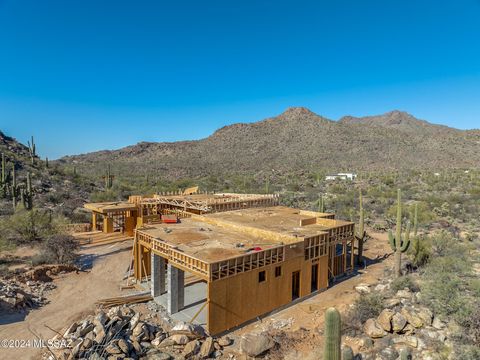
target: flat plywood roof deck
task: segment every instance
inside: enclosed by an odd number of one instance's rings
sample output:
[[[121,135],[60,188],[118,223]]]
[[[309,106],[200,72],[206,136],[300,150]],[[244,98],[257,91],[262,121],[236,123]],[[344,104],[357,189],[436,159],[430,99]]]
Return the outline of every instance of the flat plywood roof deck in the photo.
[[[224,227],[206,223],[194,218],[181,219],[181,222],[176,224],[162,224],[150,225],[137,230],[154,238],[165,242],[172,246],[177,250],[196,259],[201,260],[207,263],[211,263],[248,254],[255,251],[247,251],[258,246],[263,250],[279,246],[281,242],[275,242],[247,234],[236,232]],[[239,244],[243,246],[236,246]]]
[[[251,227],[263,230],[273,231],[283,235],[304,238],[318,235],[331,229],[354,224],[351,222],[322,218],[328,216],[332,214],[324,213],[314,213],[317,215],[312,217],[312,211],[303,212],[302,210],[281,206],[272,206],[274,207],[257,208],[253,208],[202,215],[207,219],[211,219],[219,223],[223,222],[247,227]],[[301,225],[302,221],[315,218],[315,222],[307,225]]]
[[[280,206],[261,208],[254,208],[204,215],[195,215],[190,218],[186,218],[175,224],[161,224],[149,225],[136,230],[150,237],[164,242],[178,251],[208,264],[256,252],[248,249],[257,248],[264,250],[294,243],[303,242],[304,238],[316,236],[327,236],[327,231],[333,228],[353,224],[345,221],[319,218],[331,214],[317,213],[316,221],[321,222],[308,225],[300,226],[300,220],[312,219],[312,212],[303,213],[301,210]]]

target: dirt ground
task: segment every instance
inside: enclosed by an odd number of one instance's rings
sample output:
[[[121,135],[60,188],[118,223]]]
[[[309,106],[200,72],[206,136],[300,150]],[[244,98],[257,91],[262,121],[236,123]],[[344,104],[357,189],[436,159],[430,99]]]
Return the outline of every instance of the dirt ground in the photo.
[[[131,241],[125,241],[121,243],[85,248],[81,249],[82,262],[92,267],[85,272],[65,274],[53,280],[57,286],[48,296],[50,303],[38,309],[32,310],[25,316],[21,314],[15,314],[4,316],[0,319],[0,339],[18,339],[27,340],[36,338],[45,339],[50,339],[59,331],[73,322],[94,311],[94,303],[99,299],[121,295],[120,286],[131,256]],[[12,349],[0,348],[0,359],[41,359],[41,353],[45,350],[32,348]]]

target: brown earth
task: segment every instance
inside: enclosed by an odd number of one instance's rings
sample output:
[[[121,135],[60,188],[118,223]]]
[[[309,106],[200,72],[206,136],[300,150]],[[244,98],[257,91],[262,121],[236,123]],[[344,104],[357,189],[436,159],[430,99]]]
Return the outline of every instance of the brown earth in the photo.
[[[16,339],[27,340],[37,338],[46,340],[51,338],[59,331],[73,322],[93,312],[95,308],[94,303],[99,299],[116,296],[121,294],[120,286],[131,256],[131,240],[120,243],[82,249],[81,253],[86,261],[93,261],[93,267],[88,272],[71,273],[65,274],[53,280],[57,287],[48,296],[50,303],[38,309],[30,311],[25,317],[21,314],[2,315],[0,322],[0,339]],[[8,349],[0,348],[0,359],[38,359],[46,349],[25,348],[21,349]]]

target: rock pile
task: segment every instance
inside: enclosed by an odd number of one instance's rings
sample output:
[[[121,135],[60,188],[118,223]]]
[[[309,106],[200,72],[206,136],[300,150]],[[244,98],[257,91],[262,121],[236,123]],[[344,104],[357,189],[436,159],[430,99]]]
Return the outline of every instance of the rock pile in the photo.
[[[27,281],[25,284],[17,282],[13,280],[0,280],[0,308],[5,311],[13,310],[17,310],[29,308],[36,308],[44,305],[48,302],[45,296],[48,291],[50,291],[56,287],[53,283],[45,283],[37,281]]]
[[[48,282],[52,281],[53,277],[60,274],[75,271],[79,271],[78,267],[71,265],[54,264],[52,265],[40,265],[33,268],[29,270],[22,274],[21,274],[20,278],[26,281],[39,281]]]
[[[434,360],[439,359],[439,355],[432,351],[436,346],[448,344],[450,335],[447,324],[435,317],[431,310],[419,304],[420,292],[413,292],[407,288],[391,293],[389,284],[381,284],[375,287],[375,292],[381,292],[385,299],[385,307],[377,317],[368,319],[363,325],[363,331],[364,335],[354,341],[360,344],[361,354],[361,359],[388,360],[396,360],[401,350],[414,354],[414,359]],[[363,294],[371,291],[363,289]]]
[[[82,321],[74,322],[61,334],[57,335],[52,341],[69,344],[68,348],[61,350],[56,356],[60,359],[92,359],[96,360],[131,359],[141,359],[162,360],[183,358],[184,359],[203,359],[221,357],[223,348],[231,345],[231,340],[227,337],[215,339],[206,335],[202,327],[181,322],[169,330],[165,329],[158,325],[141,320],[140,314],[127,306],[110,308],[107,312],[100,310],[94,315],[89,316]]]

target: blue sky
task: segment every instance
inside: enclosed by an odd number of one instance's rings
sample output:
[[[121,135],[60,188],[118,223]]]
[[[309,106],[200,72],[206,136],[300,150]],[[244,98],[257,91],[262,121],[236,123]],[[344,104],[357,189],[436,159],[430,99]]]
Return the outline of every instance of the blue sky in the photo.
[[[51,158],[96,150],[117,148],[141,141],[171,141],[206,137],[219,127],[236,122],[252,122],[280,113],[290,106],[304,106],[334,120],[346,114],[359,116],[377,114],[396,109],[405,110],[420,118],[460,128],[480,128],[480,0],[439,1],[353,0],[319,1],[235,1],[105,1],[76,0],[40,1],[0,0],[0,130],[24,142],[34,134],[40,154]]]

